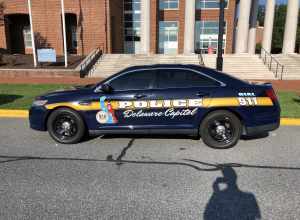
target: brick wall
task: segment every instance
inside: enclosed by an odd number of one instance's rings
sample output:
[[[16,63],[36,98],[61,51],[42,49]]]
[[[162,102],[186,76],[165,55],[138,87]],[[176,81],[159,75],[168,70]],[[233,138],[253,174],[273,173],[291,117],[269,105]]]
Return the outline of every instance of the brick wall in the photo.
[[[106,19],[105,0],[65,0],[65,13],[71,13],[76,14],[77,22],[78,54],[87,54],[95,48],[100,47],[106,50],[107,47],[106,42],[106,32],[105,28],[106,24]],[[55,48],[58,55],[63,54],[63,41],[61,17],[61,9],[60,0],[31,0],[32,4],[32,10],[33,28],[37,38],[46,42],[50,47]],[[4,12],[6,16],[14,14],[28,14],[27,0],[5,0],[5,8]],[[7,41],[4,27],[0,25],[0,48],[7,48],[6,41]]]
[[[123,0],[65,0],[65,13],[71,13],[76,15],[77,21],[77,35],[78,43],[77,54],[87,54],[95,48],[100,47],[107,53],[123,53],[124,44],[123,13]],[[51,47],[55,48],[58,55],[63,55],[63,42],[61,18],[61,9],[60,0],[32,0],[33,24],[34,31],[38,37],[44,41]],[[174,21],[178,21],[178,52],[183,54],[184,42],[184,36],[185,0],[179,0],[179,10],[171,10],[159,11],[159,0],[151,0],[151,19],[150,23],[151,27],[151,38],[150,53],[158,53],[158,42],[159,20]],[[227,24],[227,34],[226,53],[231,53],[233,50],[234,22],[236,0],[229,0],[228,8],[225,11],[225,17]],[[18,14],[28,14],[27,4],[27,0],[5,0],[6,7],[4,11],[5,15]],[[218,20],[219,14],[219,10],[196,10],[196,20]],[[8,28],[0,24],[0,48],[8,48],[10,43],[6,36],[8,36],[7,30]],[[33,51],[26,50],[27,54]]]

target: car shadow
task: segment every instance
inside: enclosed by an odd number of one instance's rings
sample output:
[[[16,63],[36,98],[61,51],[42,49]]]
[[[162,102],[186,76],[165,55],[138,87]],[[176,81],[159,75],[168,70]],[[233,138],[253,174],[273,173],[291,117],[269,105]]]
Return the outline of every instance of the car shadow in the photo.
[[[245,141],[249,140],[262,139],[269,137],[267,136],[269,136],[269,132],[265,132],[261,133],[249,136],[246,135],[242,135],[241,138],[243,140],[247,140]]]
[[[185,139],[200,140],[201,138],[200,136],[196,136],[181,134],[172,135],[171,133],[170,135],[160,134],[155,135],[153,134],[149,135],[145,134],[146,135],[140,134],[142,135],[134,134],[110,134],[108,135],[103,135],[102,134],[101,139],[111,139],[122,138],[126,138],[133,139],[131,138],[138,139],[181,139]],[[249,136],[245,135],[243,135],[241,136],[241,140],[247,141],[259,139],[263,139],[268,137],[269,136],[269,132],[265,132],[263,133],[257,134]],[[98,137],[100,136],[99,134]]]
[[[178,134],[177,135],[173,134],[168,135],[168,134],[131,134],[106,134],[101,137],[101,139],[110,139],[121,138],[138,139],[199,139],[199,137],[195,137],[190,135]]]
[[[23,96],[22,95],[18,95],[4,94],[0,94],[0,105],[8,104],[9,103],[13,102],[18,99],[23,98]]]

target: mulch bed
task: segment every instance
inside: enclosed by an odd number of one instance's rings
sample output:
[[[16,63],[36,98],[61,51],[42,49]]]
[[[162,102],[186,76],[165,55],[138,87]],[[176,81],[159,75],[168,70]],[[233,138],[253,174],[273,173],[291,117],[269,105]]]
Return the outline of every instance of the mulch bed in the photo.
[[[30,69],[34,68],[33,60],[33,56],[31,55],[16,54],[12,55],[6,54],[2,54],[2,62],[0,59],[0,69]],[[64,57],[65,56],[57,56],[57,62],[55,63],[47,63],[39,64],[38,68],[49,69],[58,69],[65,68]],[[68,69],[73,69],[77,67],[84,58],[84,56],[74,55],[68,55]]]

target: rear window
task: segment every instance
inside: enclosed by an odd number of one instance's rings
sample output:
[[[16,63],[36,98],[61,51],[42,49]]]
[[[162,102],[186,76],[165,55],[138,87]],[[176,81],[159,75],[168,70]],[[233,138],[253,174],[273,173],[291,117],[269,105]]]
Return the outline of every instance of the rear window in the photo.
[[[219,86],[220,84],[216,81],[191,70],[179,69],[160,69],[158,73],[158,78],[157,87],[162,89],[169,88],[179,88],[198,87],[202,87]]]

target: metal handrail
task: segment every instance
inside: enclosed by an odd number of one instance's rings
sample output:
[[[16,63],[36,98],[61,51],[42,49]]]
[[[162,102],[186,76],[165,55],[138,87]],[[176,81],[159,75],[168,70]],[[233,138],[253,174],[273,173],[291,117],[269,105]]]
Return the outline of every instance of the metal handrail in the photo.
[[[260,58],[261,58],[263,62],[268,68],[268,69],[274,73],[275,78],[278,78],[278,73],[280,73],[280,78],[282,81],[283,77],[284,69],[284,65],[279,62],[274,56],[263,48],[261,48]]]
[[[94,50],[88,55],[88,57],[81,63],[80,68],[80,77],[83,78],[97,61],[102,55],[102,50],[99,48],[98,48]]]
[[[198,54],[199,65],[204,66],[205,66],[203,55],[202,49],[199,49],[194,52],[197,54]]]

